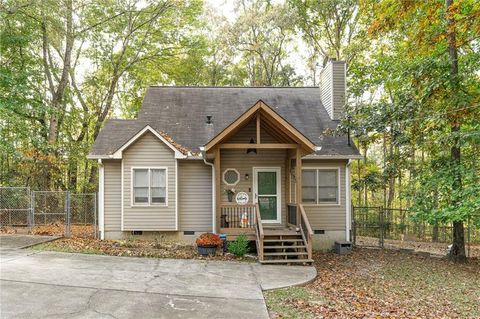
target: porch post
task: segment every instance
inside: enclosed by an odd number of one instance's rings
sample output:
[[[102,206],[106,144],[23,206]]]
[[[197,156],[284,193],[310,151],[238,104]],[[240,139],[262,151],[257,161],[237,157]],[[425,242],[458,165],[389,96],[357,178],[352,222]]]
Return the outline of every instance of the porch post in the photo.
[[[221,191],[221,187],[220,189],[221,184],[220,182],[221,180],[220,175],[221,177],[220,156],[220,149],[218,146],[215,150],[214,166],[215,168],[215,195],[216,203],[215,228],[216,232],[219,233],[221,228],[221,221],[220,217],[221,213],[221,198],[222,196]]]
[[[287,205],[292,202],[291,197],[291,193],[290,189],[291,185],[291,162],[288,150],[286,153],[287,153],[285,167],[285,183],[286,181],[285,189],[286,197],[285,201],[287,204]]]
[[[296,152],[296,183],[296,193],[297,215],[297,223],[299,226],[300,220],[300,206],[302,199],[302,168],[301,151],[300,147],[297,147]]]

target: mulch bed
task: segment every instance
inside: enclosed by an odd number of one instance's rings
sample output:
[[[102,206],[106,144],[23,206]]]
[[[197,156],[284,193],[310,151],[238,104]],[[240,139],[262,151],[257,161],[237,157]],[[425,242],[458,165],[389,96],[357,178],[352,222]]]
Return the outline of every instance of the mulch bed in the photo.
[[[218,260],[241,261],[255,261],[255,259],[250,257],[238,258],[230,254],[223,255],[219,249],[216,256],[210,257],[204,257],[198,256],[197,248],[190,244],[186,244],[161,240],[139,240],[141,239],[119,241],[115,240],[98,240],[91,238],[86,238],[72,237],[70,238],[63,238],[34,247],[34,249],[48,250],[68,252],[99,254],[114,256],[145,257],[162,258],[197,259]]]
[[[265,294],[267,302],[272,318],[480,318],[480,259],[473,258],[466,265],[452,263],[446,259],[430,258],[389,250],[356,249],[352,254],[343,256],[330,253],[316,253],[314,257],[318,275],[315,281],[302,288],[288,288],[284,291],[272,291]],[[288,289],[292,289],[290,294]]]

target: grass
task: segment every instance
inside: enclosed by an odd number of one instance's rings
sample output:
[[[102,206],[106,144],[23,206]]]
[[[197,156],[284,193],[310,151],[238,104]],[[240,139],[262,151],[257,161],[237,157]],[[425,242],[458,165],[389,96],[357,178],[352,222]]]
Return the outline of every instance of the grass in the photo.
[[[318,275],[315,281],[304,287],[295,287],[265,292],[265,299],[272,318],[480,318],[480,260],[473,260],[465,265],[457,265],[443,259],[424,257],[392,251],[360,249],[347,256],[341,256],[330,253],[316,254],[315,258]]]

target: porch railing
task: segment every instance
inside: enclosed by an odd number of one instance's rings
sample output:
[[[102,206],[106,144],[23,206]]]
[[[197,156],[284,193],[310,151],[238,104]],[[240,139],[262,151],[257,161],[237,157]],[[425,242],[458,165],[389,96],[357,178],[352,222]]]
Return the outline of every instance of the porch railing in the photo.
[[[229,204],[227,205],[221,205],[221,228],[249,228],[253,229],[256,225],[255,208],[254,204],[241,205]]]
[[[308,259],[312,259],[312,250],[313,244],[312,239],[314,234],[307,217],[306,213],[302,204],[298,204],[300,213],[299,215],[300,219],[299,227],[302,234],[302,236],[307,247]]]
[[[287,206],[287,223],[293,226],[297,226],[297,204],[295,203],[289,203]]]

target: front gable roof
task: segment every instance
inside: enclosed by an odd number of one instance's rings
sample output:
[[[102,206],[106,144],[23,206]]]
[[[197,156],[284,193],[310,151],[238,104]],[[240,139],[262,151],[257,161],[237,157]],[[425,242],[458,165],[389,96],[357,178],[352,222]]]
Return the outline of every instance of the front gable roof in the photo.
[[[167,135],[162,132],[158,132],[148,125],[146,125],[139,131],[128,139],[122,144],[118,147],[111,148],[109,154],[94,154],[90,153],[87,157],[89,159],[99,159],[103,158],[114,159],[122,159],[123,153],[127,148],[135,142],[146,133],[150,132],[174,152],[176,158],[185,158],[188,156],[181,152],[181,147],[174,145],[174,143]],[[186,150],[183,151],[186,152]]]
[[[267,117],[274,121],[276,126],[283,130],[296,142],[300,144],[304,148],[312,153],[315,151],[315,144],[310,141],[310,140],[284,119],[280,116],[269,106],[259,99],[251,108],[246,111],[208,142],[205,146],[205,151],[208,151],[220,142],[224,141],[230,137],[250,121],[254,117],[263,114],[262,119],[263,120]]]

